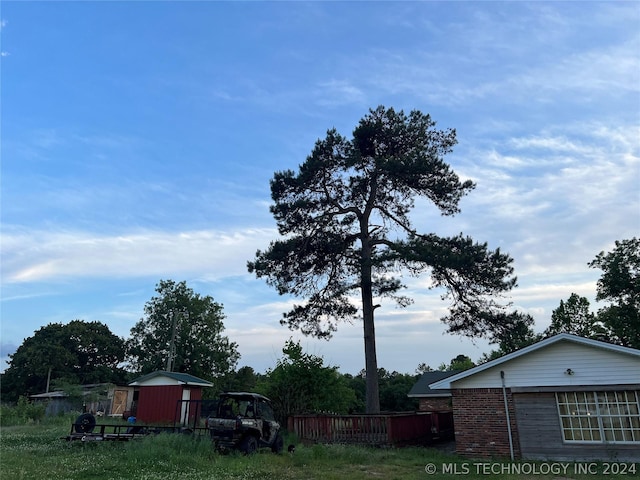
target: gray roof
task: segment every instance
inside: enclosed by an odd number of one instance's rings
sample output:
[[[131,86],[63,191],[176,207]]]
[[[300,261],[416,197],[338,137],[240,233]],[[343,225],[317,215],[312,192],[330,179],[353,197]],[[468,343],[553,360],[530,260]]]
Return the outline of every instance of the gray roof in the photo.
[[[213,386],[212,382],[185,373],[161,371],[156,371],[138,378],[129,383],[130,386],[137,386],[151,379],[162,376],[172,379],[182,384],[200,386]]]
[[[43,399],[64,398],[68,397],[68,394],[61,390],[54,390],[56,391],[45,392],[45,393],[29,395],[30,398],[39,399]],[[108,389],[113,387],[117,385],[109,383],[95,383],[93,384],[84,384],[79,386],[82,390],[82,395],[89,395],[101,386]]]
[[[450,396],[450,390],[433,390],[429,388],[430,384],[449,377],[460,372],[456,370],[454,371],[430,371],[423,374],[414,385],[408,394],[408,397],[435,397]]]
[[[46,399],[61,398],[65,398],[68,396],[65,392],[61,391],[53,391],[51,392],[29,395],[30,398],[37,399]]]

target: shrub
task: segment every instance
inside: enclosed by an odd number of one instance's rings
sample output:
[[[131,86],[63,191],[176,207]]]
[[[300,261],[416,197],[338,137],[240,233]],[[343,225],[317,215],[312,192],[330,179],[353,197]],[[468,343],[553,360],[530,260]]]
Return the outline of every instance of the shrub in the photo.
[[[29,402],[27,398],[22,395],[15,406],[5,405],[0,405],[0,425],[4,426],[17,425],[21,425],[31,423],[38,423],[45,417],[46,406],[43,404],[36,404]]]

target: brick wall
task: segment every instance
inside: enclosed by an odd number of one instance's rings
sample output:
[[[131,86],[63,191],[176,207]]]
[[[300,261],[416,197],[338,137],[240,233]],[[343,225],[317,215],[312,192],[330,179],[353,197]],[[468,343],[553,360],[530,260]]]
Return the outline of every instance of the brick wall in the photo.
[[[456,448],[456,452],[461,455],[480,458],[495,457],[509,457],[510,453],[509,440],[504,403],[503,391],[499,388],[479,388],[477,389],[457,389],[453,391],[453,405]],[[507,396],[514,451],[515,458],[520,458],[520,449],[513,400],[509,389],[507,389]]]
[[[420,398],[419,403],[419,411],[452,411],[452,401],[451,397],[434,397],[432,398]]]

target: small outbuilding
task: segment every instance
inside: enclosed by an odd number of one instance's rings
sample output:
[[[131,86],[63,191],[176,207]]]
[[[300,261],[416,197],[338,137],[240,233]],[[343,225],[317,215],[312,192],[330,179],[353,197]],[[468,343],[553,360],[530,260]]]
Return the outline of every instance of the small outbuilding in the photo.
[[[423,373],[411,389],[407,396],[419,400],[418,410],[422,411],[439,412],[452,411],[451,391],[447,389],[442,389],[434,390],[429,387],[430,384],[447,378],[460,372],[458,371],[429,371]]]
[[[214,386],[211,382],[202,379],[185,373],[157,371],[133,380],[129,385],[135,388],[134,394],[135,406],[135,414],[137,421],[145,424],[156,423],[178,423],[182,425],[190,425],[196,412],[190,406],[202,400],[202,388]]]
[[[59,390],[29,396],[32,401],[46,404],[46,415],[57,415],[64,412],[79,410],[101,416],[122,416],[124,412],[131,409],[133,398],[133,387],[121,386],[106,383],[80,385],[75,395]]]
[[[430,384],[432,390],[449,390],[452,395],[456,448],[458,454],[474,457],[507,457],[545,460],[576,461],[612,460],[636,462],[640,461],[640,350],[563,333],[546,339],[510,354]]]

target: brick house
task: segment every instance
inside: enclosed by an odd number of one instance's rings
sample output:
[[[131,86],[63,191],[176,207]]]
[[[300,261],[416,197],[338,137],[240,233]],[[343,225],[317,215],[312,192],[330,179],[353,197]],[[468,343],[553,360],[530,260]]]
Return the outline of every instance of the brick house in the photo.
[[[451,390],[457,454],[473,457],[508,457],[547,460],[575,461],[610,460],[640,462],[640,350],[620,346],[563,333],[468,370],[430,384],[432,390]]]
[[[411,398],[416,398],[419,402],[418,411],[452,411],[451,391],[447,389],[434,390],[429,387],[430,384],[444,379],[458,373],[458,371],[430,371],[422,374],[422,375],[413,386],[407,396]]]

